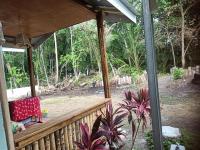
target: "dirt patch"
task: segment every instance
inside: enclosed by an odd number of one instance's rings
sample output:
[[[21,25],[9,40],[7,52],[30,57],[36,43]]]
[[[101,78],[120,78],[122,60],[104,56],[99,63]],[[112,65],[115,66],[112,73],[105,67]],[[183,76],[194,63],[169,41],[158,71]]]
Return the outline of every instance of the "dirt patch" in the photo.
[[[186,144],[186,148],[190,150],[195,150],[200,149],[199,141],[200,137],[200,87],[196,85],[191,84],[191,77],[186,80],[178,80],[174,82],[169,76],[159,77],[159,89],[161,106],[162,122],[163,125],[169,125],[175,127],[181,128],[184,138]],[[46,96],[42,96],[42,108],[49,108],[49,114],[50,118],[58,117],[59,115],[64,114],[73,109],[84,107],[89,105],[93,105],[96,101],[101,100],[104,96],[102,88],[84,88],[80,89],[76,89],[67,91],[63,91],[60,93],[56,93],[53,95]],[[136,90],[135,86],[126,86],[122,87],[112,88],[112,100],[115,106],[124,99],[124,91],[129,90]],[[126,149],[129,149],[129,145],[131,144],[131,136],[128,124],[125,120],[125,129],[128,133],[127,138],[127,143]],[[143,138],[142,134],[138,136],[140,140]],[[151,128],[149,125],[149,129]]]
[[[186,145],[186,148],[190,150],[195,150],[200,149],[199,141],[200,135],[200,86],[192,84],[191,82],[191,78],[184,80],[173,81],[166,77],[160,79],[159,85],[161,85],[160,94],[161,105],[162,123],[164,125],[168,125],[180,128],[182,131]]]

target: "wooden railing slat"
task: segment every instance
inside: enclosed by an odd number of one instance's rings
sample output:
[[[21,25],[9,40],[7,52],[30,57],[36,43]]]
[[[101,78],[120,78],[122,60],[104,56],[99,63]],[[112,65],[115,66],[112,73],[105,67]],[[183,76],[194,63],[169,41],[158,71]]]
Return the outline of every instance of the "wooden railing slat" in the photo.
[[[66,148],[64,136],[64,129],[63,128],[59,130],[60,132],[61,146],[61,150],[66,150]]]
[[[44,138],[45,142],[45,150],[51,150],[50,147],[50,138],[51,137],[47,136]]]
[[[70,150],[74,149],[73,148],[73,144],[72,133],[72,128],[70,123],[68,130],[68,132],[69,136],[68,134],[69,140],[69,144]]]
[[[36,140],[33,144],[33,150],[39,150],[38,140],[37,142]]]
[[[61,145],[60,132],[57,130],[55,133],[55,138],[56,148],[57,150],[61,150]]]
[[[43,138],[39,140],[39,149],[41,150],[45,150],[44,138],[43,140]]]
[[[67,150],[69,150],[69,145],[68,134],[68,130],[66,126],[64,129],[64,135],[66,147]]]
[[[80,120],[78,120],[75,122],[75,126],[76,140],[79,141],[80,141]]]
[[[51,133],[50,136],[50,146],[51,150],[56,150],[55,138],[54,133]]]
[[[73,122],[72,125],[72,138],[73,142],[72,140],[73,144],[73,149],[75,149],[76,145],[75,146],[74,141],[77,141],[76,133],[75,128],[75,122]]]

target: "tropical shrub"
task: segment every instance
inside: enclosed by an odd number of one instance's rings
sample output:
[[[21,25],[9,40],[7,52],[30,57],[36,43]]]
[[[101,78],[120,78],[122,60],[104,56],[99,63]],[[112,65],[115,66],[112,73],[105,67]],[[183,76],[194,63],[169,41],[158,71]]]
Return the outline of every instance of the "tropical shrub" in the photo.
[[[89,128],[87,124],[88,123],[82,124],[82,123],[80,124],[81,136],[81,142],[75,141],[74,142],[77,146],[79,150],[107,150],[106,145],[106,134],[103,130],[99,130],[100,125],[101,121],[101,116],[99,116],[96,120],[93,126],[92,131],[90,134]]]
[[[90,132],[87,124],[82,124],[80,125],[82,142],[78,142],[76,141],[75,143],[79,149],[80,150],[104,150],[108,149],[105,145],[109,145],[109,150],[119,150],[123,148],[124,144],[123,137],[126,137],[125,136],[124,132],[120,129],[123,127],[122,121],[127,117],[128,117],[129,124],[131,124],[132,130],[132,148],[133,148],[137,134],[141,125],[142,125],[143,130],[146,126],[148,117],[150,116],[149,93],[147,89],[141,89],[136,96],[134,92],[127,91],[129,92],[125,92],[125,98],[122,103],[118,104],[121,106],[114,110],[112,105],[111,103],[106,107],[106,111],[104,114],[102,111],[102,116],[99,116],[96,120],[93,126],[91,134]],[[133,114],[135,114],[136,118],[134,118]],[[138,126],[136,128],[136,124],[137,122]]]
[[[142,127],[143,131],[144,129],[147,125],[147,119],[149,118],[150,114],[150,100],[149,93],[147,89],[141,89],[137,94],[137,96],[134,92],[128,91],[129,92],[125,92],[125,100],[124,98],[123,103],[120,104],[121,108],[125,109],[129,113],[128,117],[128,121],[132,128],[132,148],[133,148],[137,134],[141,124],[142,122]],[[133,114],[135,114],[136,118],[134,118]],[[136,128],[136,124],[137,122],[138,126]]]
[[[122,138],[124,136],[125,138],[125,136],[122,130],[121,131],[121,127],[123,127],[122,123],[123,119],[127,116],[127,112],[123,112],[120,107],[114,111],[111,102],[107,107],[106,112],[103,116],[101,120],[102,123],[101,128],[108,134],[107,137],[107,141],[109,145],[110,150],[114,150],[121,149],[124,145]]]
[[[122,138],[122,137],[126,137],[121,129],[121,128],[123,125],[121,124],[123,120],[127,115],[127,113],[122,111],[121,108],[119,108],[114,111],[111,103],[107,106],[106,111],[105,115],[102,111],[103,117],[99,116],[96,120],[93,126],[91,134],[90,132],[87,124],[80,124],[81,134],[81,141],[83,142],[78,142],[76,141],[74,142],[77,146],[79,150],[117,150],[121,149],[124,145]]]
[[[184,74],[184,70],[181,68],[174,67],[172,70],[172,76],[174,80],[181,79],[182,79]]]

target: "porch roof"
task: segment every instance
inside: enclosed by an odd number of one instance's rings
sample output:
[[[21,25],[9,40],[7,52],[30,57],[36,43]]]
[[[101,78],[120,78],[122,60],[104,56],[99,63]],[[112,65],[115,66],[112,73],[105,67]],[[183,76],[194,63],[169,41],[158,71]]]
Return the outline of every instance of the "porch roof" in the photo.
[[[2,0],[0,7],[0,21],[2,22],[4,35],[6,42],[3,46],[12,47],[19,47],[16,41],[16,37],[20,34],[24,35],[31,39],[31,43],[33,47],[37,47],[39,45],[45,40],[54,32],[60,29],[67,27],[96,18],[96,13],[100,11],[104,11],[105,16],[105,20],[114,22],[127,20],[131,19],[122,14],[119,10],[106,0],[58,0],[60,1],[54,0],[35,0],[31,1],[23,0],[17,1],[19,0]],[[134,8],[130,7],[126,0],[119,0],[115,2],[124,4],[126,11],[135,15],[136,15]]]

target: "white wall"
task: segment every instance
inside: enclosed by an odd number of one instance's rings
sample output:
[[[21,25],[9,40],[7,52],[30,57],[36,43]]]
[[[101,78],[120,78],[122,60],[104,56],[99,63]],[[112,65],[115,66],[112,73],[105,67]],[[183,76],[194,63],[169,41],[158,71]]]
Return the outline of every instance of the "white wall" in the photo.
[[[12,90],[10,89],[7,90],[7,96],[9,101],[15,100],[20,98],[23,97],[31,97],[31,91],[30,87],[24,87],[22,88],[17,88]],[[39,86],[35,86],[36,92],[38,93],[39,92],[38,87]]]

